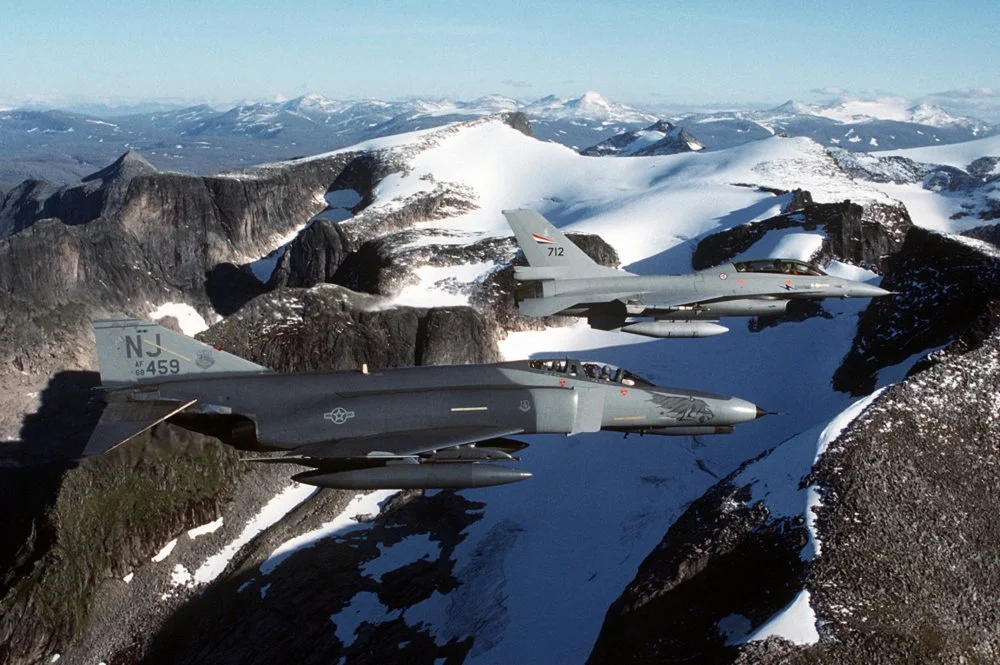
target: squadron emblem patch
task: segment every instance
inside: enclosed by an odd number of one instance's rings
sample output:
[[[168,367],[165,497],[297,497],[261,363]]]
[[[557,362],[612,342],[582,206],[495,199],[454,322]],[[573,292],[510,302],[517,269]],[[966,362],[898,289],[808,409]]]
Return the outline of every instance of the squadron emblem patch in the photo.
[[[200,369],[206,370],[215,364],[215,362],[210,351],[204,350],[198,353],[195,363]]]

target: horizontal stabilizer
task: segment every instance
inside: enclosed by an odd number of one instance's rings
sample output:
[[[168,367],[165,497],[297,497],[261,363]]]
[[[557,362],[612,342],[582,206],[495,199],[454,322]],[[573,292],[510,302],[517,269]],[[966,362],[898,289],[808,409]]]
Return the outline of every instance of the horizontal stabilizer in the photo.
[[[183,401],[145,401],[141,402],[113,401],[107,405],[83,452],[84,456],[98,455],[108,451],[144,432],[161,422],[194,404],[198,400]]]
[[[523,428],[483,427],[455,427],[381,434],[373,436],[353,438],[305,445],[295,449],[290,453],[295,456],[326,459],[342,459],[372,456],[387,457],[399,457],[412,456],[421,453],[464,445],[495,438],[519,434],[523,432]]]
[[[540,317],[554,315],[571,308],[575,307],[579,302],[576,296],[562,297],[537,298],[529,298],[518,302],[517,307],[519,312],[527,316]]]

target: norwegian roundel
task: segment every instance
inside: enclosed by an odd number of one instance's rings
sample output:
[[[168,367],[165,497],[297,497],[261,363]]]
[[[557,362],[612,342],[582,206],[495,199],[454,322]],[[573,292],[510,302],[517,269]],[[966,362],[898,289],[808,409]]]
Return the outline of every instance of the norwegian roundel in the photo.
[[[720,273],[719,277],[721,280],[725,280],[728,279],[728,275],[725,273]]]

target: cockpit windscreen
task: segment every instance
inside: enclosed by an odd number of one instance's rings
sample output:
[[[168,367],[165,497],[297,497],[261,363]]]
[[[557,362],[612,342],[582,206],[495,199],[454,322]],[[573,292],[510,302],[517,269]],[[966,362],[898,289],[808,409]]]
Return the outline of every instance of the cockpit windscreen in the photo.
[[[817,267],[798,260],[790,259],[764,259],[733,263],[738,272],[751,272],[799,275],[822,276],[827,274]]]
[[[655,387],[651,382],[623,368],[613,365],[596,361],[584,361],[572,359],[529,360],[529,365],[532,369],[561,374],[577,378],[586,378],[598,381],[603,381],[617,383],[628,386],[640,386]]]

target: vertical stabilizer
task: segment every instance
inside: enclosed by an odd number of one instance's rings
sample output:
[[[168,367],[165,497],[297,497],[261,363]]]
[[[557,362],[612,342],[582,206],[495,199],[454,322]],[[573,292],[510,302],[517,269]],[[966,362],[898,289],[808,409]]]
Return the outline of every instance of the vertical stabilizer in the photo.
[[[503,214],[511,227],[531,269],[527,270],[521,269],[516,271],[515,277],[520,279],[579,278],[597,275],[622,274],[617,269],[601,266],[592,259],[534,209],[519,209],[517,210],[504,210]]]
[[[122,318],[94,321],[94,327],[101,380],[106,388],[138,383],[147,383],[192,376],[240,373],[259,373],[271,371],[266,368],[239,357],[217,349],[179,333],[146,321]]]

